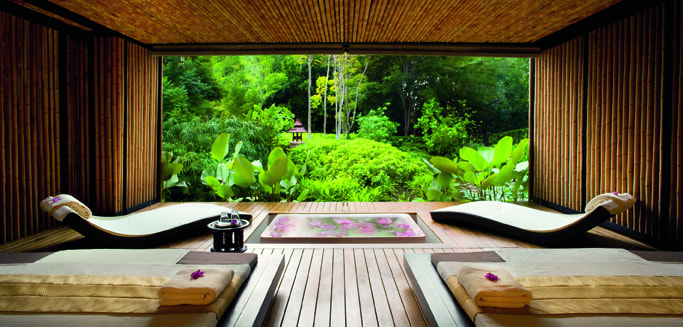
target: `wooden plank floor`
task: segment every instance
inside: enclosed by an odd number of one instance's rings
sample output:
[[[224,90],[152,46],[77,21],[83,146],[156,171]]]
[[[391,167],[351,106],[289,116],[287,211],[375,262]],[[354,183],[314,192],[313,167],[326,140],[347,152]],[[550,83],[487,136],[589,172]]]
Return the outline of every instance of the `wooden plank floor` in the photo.
[[[253,235],[261,223],[267,223],[268,213],[375,212],[391,213],[404,212],[416,214],[442,242],[425,244],[390,244],[352,245],[332,244],[322,245],[308,244],[304,245],[248,244],[248,252],[260,254],[285,254],[286,265],[269,316],[267,326],[426,326],[425,321],[408,282],[402,255],[406,253],[456,252],[469,252],[510,247],[515,248],[530,248],[538,246],[505,237],[433,222],[429,214],[430,210],[453,205],[453,203],[331,203],[314,202],[310,203],[219,203],[253,214],[252,225],[245,230],[245,239]],[[74,231],[66,227],[61,227],[0,247],[0,252],[37,251],[35,250],[87,247],[87,243]],[[636,249],[652,249],[645,245],[600,227],[596,227],[570,247],[620,247]],[[202,235],[159,246],[159,248],[185,248],[200,251],[209,251],[212,245],[211,234]]]

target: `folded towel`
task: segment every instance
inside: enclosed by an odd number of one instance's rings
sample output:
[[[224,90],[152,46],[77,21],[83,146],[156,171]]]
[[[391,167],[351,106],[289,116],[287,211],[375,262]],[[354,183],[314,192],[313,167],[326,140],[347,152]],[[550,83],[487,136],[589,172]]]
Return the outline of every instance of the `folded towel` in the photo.
[[[593,211],[596,207],[601,206],[608,210],[612,215],[616,215],[628,209],[635,204],[635,200],[630,194],[613,192],[614,193],[606,193],[598,195],[589,201],[584,211],[589,212]]]
[[[49,196],[41,201],[40,205],[42,210],[52,215],[60,208],[66,206],[73,210],[77,214],[85,219],[91,218],[92,214],[91,210],[84,204],[71,195],[65,194],[60,194],[53,197]]]
[[[479,267],[465,265],[459,270],[457,276],[458,281],[472,298],[477,306],[484,307],[515,308],[521,308],[529,304],[532,299],[532,293],[520,284],[510,273],[503,269],[499,268],[492,270]]]
[[[186,304],[195,305],[205,305],[209,304],[215,300],[231,282],[234,274],[234,270],[204,269],[199,270],[204,273],[199,278],[196,273],[199,269],[183,269],[180,271],[160,288],[158,292],[161,306],[170,306]]]

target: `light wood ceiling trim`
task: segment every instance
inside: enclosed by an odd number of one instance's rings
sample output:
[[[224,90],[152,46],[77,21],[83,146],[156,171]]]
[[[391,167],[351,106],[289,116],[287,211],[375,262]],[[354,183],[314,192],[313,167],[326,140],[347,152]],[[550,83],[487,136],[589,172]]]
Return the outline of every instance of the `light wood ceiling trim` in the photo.
[[[199,55],[247,55],[270,54],[340,54],[346,52],[353,54],[391,54],[414,55],[485,56],[528,57],[538,56],[541,52],[540,48],[532,45],[504,44],[427,44],[423,43],[409,44],[396,43],[388,44],[369,43],[365,44],[350,44],[332,43],[316,44],[288,43],[286,44],[223,44],[187,45],[181,44],[159,45],[152,45],[152,54],[157,56],[168,55],[182,56]]]

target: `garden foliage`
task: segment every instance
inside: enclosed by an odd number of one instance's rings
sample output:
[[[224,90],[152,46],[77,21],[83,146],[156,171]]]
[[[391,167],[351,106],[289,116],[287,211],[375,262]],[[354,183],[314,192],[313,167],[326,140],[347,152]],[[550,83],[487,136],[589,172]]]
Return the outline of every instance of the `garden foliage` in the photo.
[[[441,107],[435,99],[432,99],[423,105],[422,110],[422,116],[418,119],[415,127],[422,132],[424,141],[433,154],[444,155],[450,155],[454,149],[458,149],[469,143],[470,139],[468,129],[475,123],[469,119],[471,108],[468,108],[465,100],[458,101],[456,106]]]
[[[528,161],[522,161],[527,155],[529,139],[523,139],[514,147],[512,137],[503,137],[494,148],[487,147],[478,150],[468,147],[461,148],[459,152],[460,161],[438,156],[432,157],[427,164],[429,168],[434,174],[432,183],[424,189],[427,200],[434,201],[452,201],[455,187],[457,192],[469,200],[517,201],[522,199],[528,184],[527,174],[528,170]]]
[[[516,200],[525,195],[526,169],[524,158],[512,166],[519,148],[527,148],[524,140],[514,149],[505,136],[526,137],[528,121],[528,60],[521,58],[479,58],[424,56],[337,56],[315,55],[303,56],[164,57],[162,139],[163,201],[257,200],[262,201],[408,201],[421,198],[425,200],[495,199]],[[288,152],[284,133],[297,117],[313,133],[323,133],[322,140],[310,141]],[[474,150],[476,144],[486,144],[499,138],[503,141],[495,148]],[[333,130],[338,139],[342,130],[349,140],[329,140],[323,135]],[[422,159],[431,157],[428,165],[436,177],[423,168]],[[510,144],[510,154],[504,162],[498,162],[506,151]],[[309,85],[315,85],[315,95],[308,91]]]
[[[357,118],[359,128],[357,133],[359,137],[380,142],[387,143],[397,131],[397,123],[391,121],[385,113],[389,104],[388,102],[386,105],[370,111],[367,115]]]
[[[294,162],[303,162],[307,156],[306,167],[307,174],[302,177],[307,180],[300,183],[314,187],[325,188],[329,190],[309,189],[309,196],[316,194],[324,195],[324,198],[331,199],[330,194],[337,194],[334,189],[355,189],[354,195],[348,194],[346,198],[354,196],[358,199],[365,199],[388,201],[396,200],[402,194],[412,192],[413,181],[416,175],[425,174],[424,170],[419,158],[410,155],[388,144],[365,139],[356,138],[348,141],[324,140],[313,143],[305,143],[290,151],[290,156]],[[343,201],[342,198],[334,201]]]

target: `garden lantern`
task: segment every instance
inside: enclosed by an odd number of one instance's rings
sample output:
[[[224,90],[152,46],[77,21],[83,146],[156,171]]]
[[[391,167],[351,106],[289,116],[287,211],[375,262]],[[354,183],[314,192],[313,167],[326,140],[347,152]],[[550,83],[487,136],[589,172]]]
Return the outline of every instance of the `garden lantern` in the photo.
[[[293,133],[293,137],[291,142],[290,143],[290,148],[293,148],[303,143],[302,135],[307,132],[302,123],[297,119],[296,119],[294,124],[293,127],[288,130],[288,133]]]

